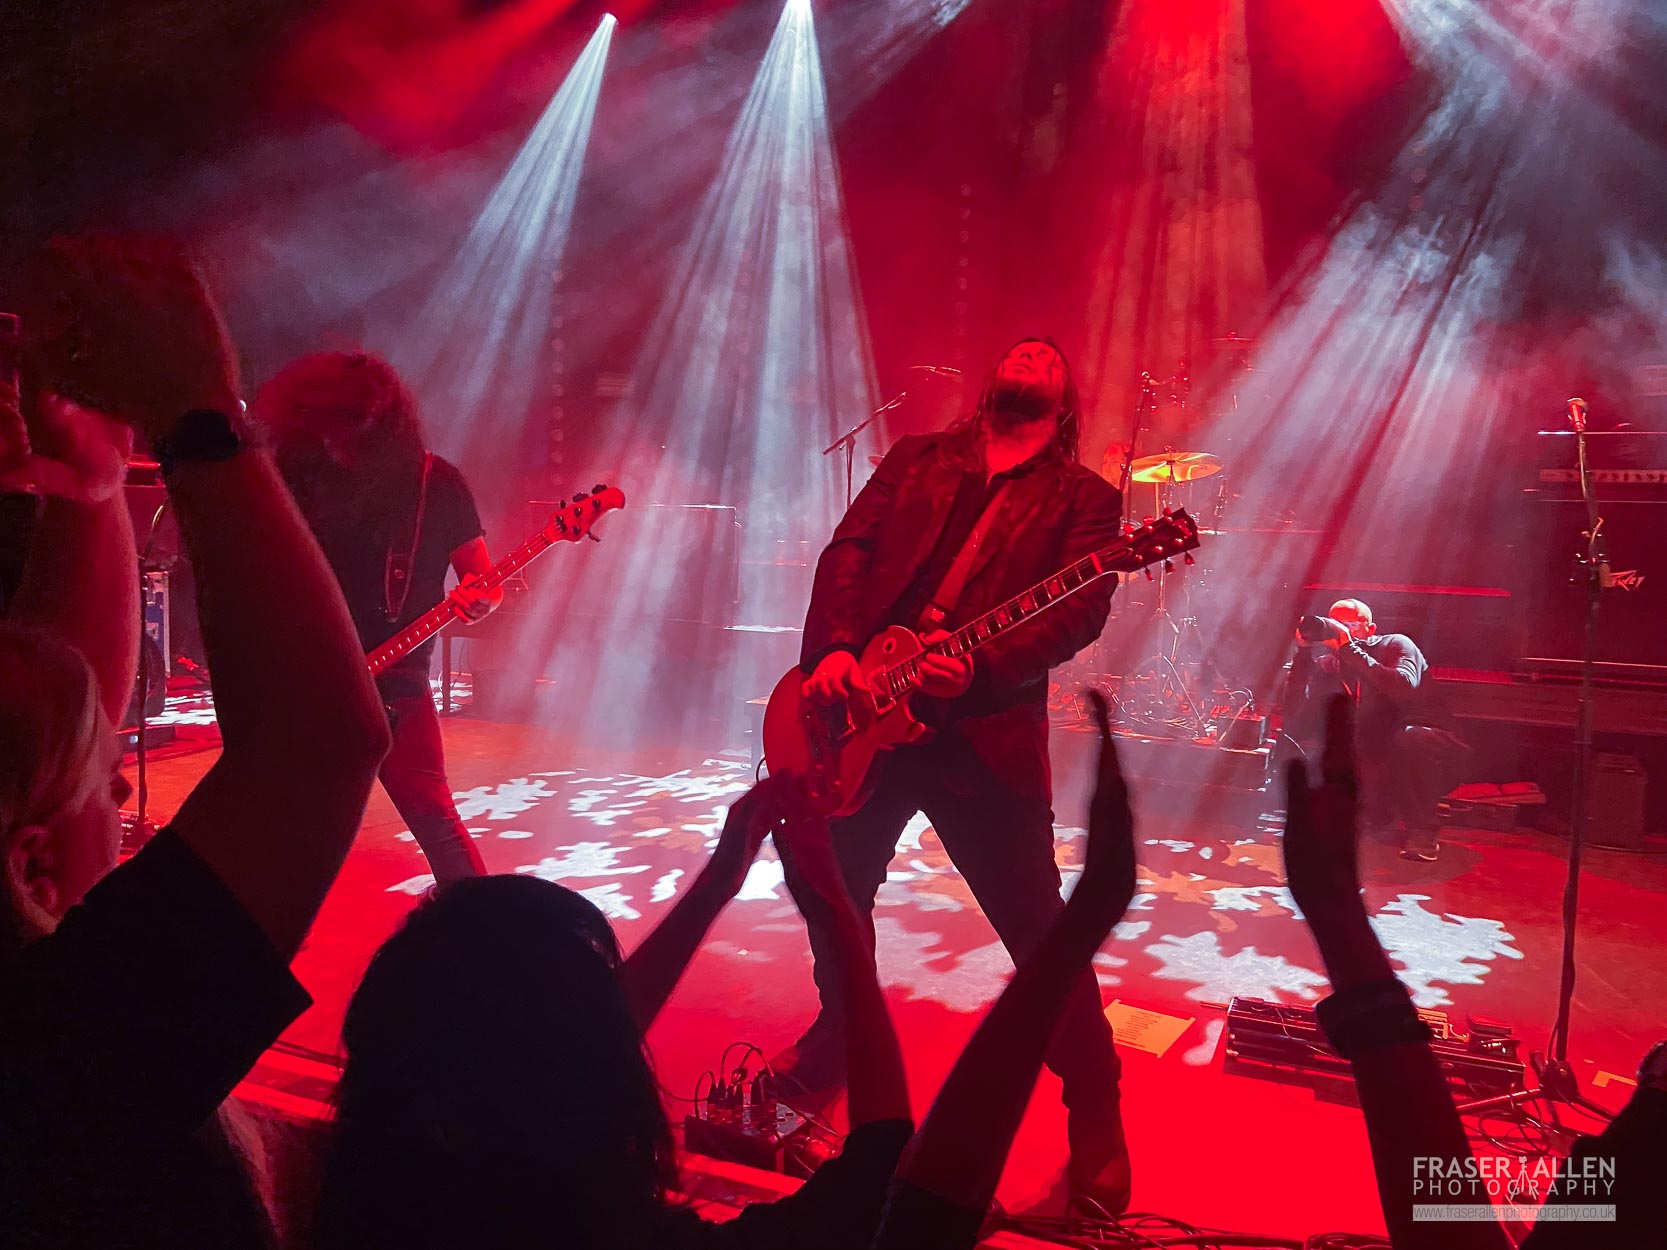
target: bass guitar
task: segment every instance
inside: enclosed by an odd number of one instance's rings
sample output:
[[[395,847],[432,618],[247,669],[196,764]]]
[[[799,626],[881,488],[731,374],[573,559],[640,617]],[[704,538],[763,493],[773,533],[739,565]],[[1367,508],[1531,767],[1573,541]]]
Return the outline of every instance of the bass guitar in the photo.
[[[1193,562],[1189,553],[1199,546],[1199,529],[1185,510],[1167,514],[1093,552],[973,620],[928,647],[906,626],[890,626],[870,639],[858,662],[869,686],[850,700],[820,705],[803,696],[804,674],[796,667],[783,676],[768,699],[763,726],[764,756],[771,774],[793,773],[808,779],[815,802],[829,816],[846,816],[860,807],[871,792],[873,763],[882,752],[923,738],[930,730],[911,713],[910,700],[919,685],[921,656],[929,652],[958,657],[968,655],[1101,578],[1162,563],[1167,573],[1175,556]]]
[[[488,590],[495,589],[557,543],[578,541],[588,536],[596,540],[590,529],[601,515],[625,507],[625,497],[620,489],[598,484],[587,494],[579,495],[550,515],[549,522],[471,585]],[[449,598],[435,606],[368,654],[367,663],[374,676],[422,645],[459,618]]]

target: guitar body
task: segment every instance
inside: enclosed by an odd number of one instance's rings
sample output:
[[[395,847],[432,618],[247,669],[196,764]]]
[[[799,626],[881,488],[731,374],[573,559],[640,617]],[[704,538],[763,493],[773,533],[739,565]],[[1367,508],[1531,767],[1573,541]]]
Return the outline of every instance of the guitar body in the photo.
[[[772,775],[794,774],[808,779],[817,806],[829,817],[849,815],[861,807],[873,790],[873,763],[882,752],[922,739],[931,731],[913,715],[908,702],[921,677],[917,657],[927,650],[914,632],[895,625],[874,636],[859,657],[859,667],[868,679],[869,691],[846,702],[818,706],[802,696],[803,676],[796,667],[777,683],[767,704],[763,727],[764,758]],[[1103,577],[1161,563],[1167,572],[1174,557],[1191,562],[1190,552],[1200,544],[1197,524],[1182,510],[1126,533],[1108,546],[1075,560],[1058,572],[933,642],[932,653],[962,658]]]
[[[848,704],[817,705],[802,695],[804,676],[795,666],[778,682],[767,704],[763,726],[764,755],[771,775],[794,774],[807,778],[819,807],[828,817],[847,816],[859,809],[873,790],[873,763],[883,751],[924,738],[929,731],[911,712],[907,695],[893,700],[878,693],[860,694]],[[924,649],[917,636],[905,627],[893,626],[876,635],[864,650],[858,664],[865,674],[874,674],[920,653]]]

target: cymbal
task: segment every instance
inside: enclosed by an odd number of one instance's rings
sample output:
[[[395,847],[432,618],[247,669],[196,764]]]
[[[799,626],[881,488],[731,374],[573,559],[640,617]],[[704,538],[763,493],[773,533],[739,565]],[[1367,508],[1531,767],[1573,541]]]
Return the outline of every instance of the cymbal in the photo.
[[[1210,453],[1174,451],[1160,455],[1138,458],[1133,463],[1132,480],[1145,483],[1187,482],[1212,475],[1224,469],[1222,461]]]
[[[1208,341],[1211,347],[1226,350],[1252,350],[1258,345],[1254,339],[1239,336],[1234,333],[1223,337],[1214,338]]]

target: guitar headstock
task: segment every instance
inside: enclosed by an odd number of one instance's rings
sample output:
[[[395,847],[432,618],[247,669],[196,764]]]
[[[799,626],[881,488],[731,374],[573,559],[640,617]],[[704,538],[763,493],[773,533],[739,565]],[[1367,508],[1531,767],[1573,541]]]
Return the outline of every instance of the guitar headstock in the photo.
[[[577,495],[570,501],[564,500],[544,528],[544,535],[550,542],[579,540],[590,535],[591,527],[603,514],[625,507],[625,497],[620,488],[597,484],[589,492]]]
[[[1177,556],[1184,556],[1187,563],[1191,563],[1189,552],[1200,547],[1199,530],[1196,522],[1182,509],[1148,521],[1141,527],[1123,536],[1118,543],[1100,553],[1103,561],[1118,572],[1134,572],[1154,564],[1163,563],[1167,572],[1170,560]]]

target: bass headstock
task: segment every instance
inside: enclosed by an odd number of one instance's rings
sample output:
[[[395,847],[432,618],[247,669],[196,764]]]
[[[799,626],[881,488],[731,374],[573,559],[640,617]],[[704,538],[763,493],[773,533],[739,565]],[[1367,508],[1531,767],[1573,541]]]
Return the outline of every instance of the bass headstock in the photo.
[[[626,502],[624,494],[620,488],[599,484],[569,500],[563,500],[544,528],[544,534],[549,541],[578,541],[588,536],[592,537],[591,528],[599,518],[607,513],[624,507]]]

